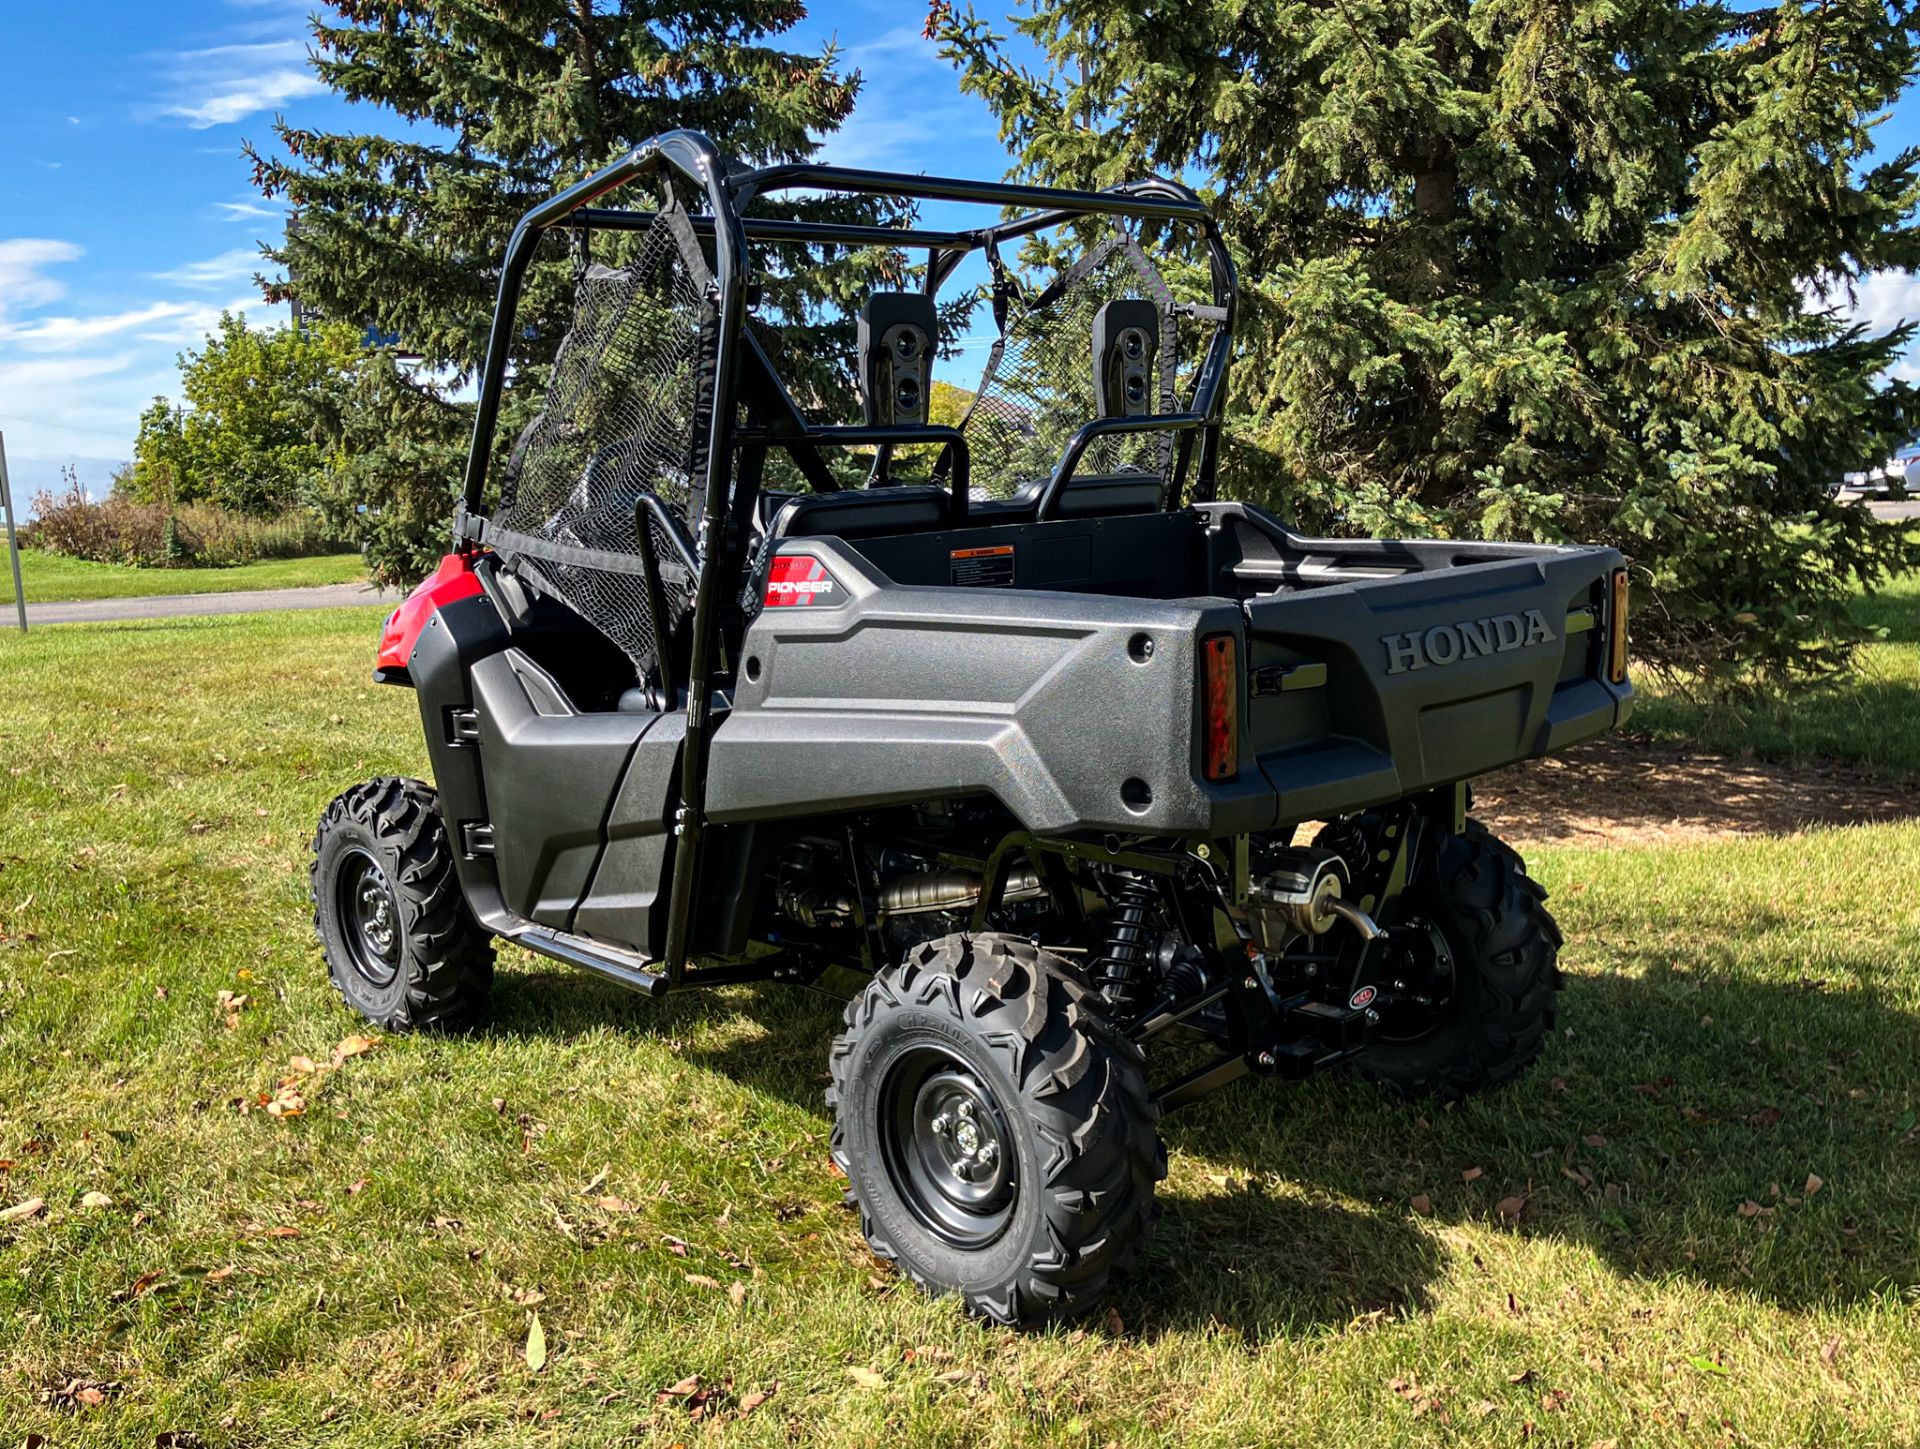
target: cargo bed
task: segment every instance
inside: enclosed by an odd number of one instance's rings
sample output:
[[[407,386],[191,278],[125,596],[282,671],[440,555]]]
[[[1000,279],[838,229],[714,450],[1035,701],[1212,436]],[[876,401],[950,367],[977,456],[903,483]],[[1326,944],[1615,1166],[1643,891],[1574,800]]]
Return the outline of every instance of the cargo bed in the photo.
[[[1097,828],[1219,837],[1347,811],[1480,774],[1606,731],[1626,716],[1632,688],[1610,677],[1611,587],[1623,560],[1615,550],[1498,544],[1310,540],[1248,505],[1212,504],[1182,511],[880,535],[787,539],[771,552],[761,589],[774,601],[748,623],[732,710],[715,726],[711,811],[716,820],[804,814],[952,794],[990,794],[1041,834]],[[1235,752],[1230,775],[1206,778],[1202,692],[1202,641],[1223,636],[1233,641]]]

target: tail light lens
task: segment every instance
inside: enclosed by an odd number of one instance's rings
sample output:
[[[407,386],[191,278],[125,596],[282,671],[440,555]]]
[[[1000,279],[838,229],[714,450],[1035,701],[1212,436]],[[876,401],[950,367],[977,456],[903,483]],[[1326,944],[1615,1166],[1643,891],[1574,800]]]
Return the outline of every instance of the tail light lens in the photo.
[[[1203,700],[1204,776],[1208,781],[1225,781],[1236,777],[1238,764],[1238,676],[1235,638],[1230,634],[1215,634],[1202,639],[1202,686]]]
[[[1628,663],[1628,617],[1629,583],[1627,569],[1618,569],[1612,575],[1611,614],[1609,640],[1609,679],[1617,685],[1626,682]]]

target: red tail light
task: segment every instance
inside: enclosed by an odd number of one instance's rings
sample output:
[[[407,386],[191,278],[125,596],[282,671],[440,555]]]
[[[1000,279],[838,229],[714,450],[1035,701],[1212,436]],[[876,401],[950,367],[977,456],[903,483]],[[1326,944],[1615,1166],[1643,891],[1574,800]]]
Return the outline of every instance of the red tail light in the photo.
[[[1236,777],[1238,764],[1238,676],[1235,638],[1229,634],[1215,634],[1202,639],[1204,777],[1210,781],[1225,781]]]

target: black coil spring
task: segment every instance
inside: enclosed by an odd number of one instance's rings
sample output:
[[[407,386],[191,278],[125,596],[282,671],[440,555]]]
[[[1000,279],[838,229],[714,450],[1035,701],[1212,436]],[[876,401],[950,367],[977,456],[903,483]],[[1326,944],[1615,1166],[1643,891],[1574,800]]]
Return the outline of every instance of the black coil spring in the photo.
[[[1143,1004],[1150,987],[1153,936],[1148,924],[1157,899],[1154,889],[1138,876],[1123,876],[1108,913],[1108,936],[1101,955],[1093,964],[1092,973],[1096,985],[1118,1010],[1136,1009]]]

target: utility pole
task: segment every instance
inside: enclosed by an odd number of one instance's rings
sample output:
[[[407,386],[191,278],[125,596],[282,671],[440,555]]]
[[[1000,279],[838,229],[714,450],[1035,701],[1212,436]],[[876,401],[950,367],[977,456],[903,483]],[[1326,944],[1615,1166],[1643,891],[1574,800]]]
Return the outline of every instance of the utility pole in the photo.
[[[6,516],[7,545],[11,565],[13,588],[19,630],[25,635],[28,627],[17,536],[15,511],[5,457],[4,435],[0,433],[0,509],[4,509]]]

